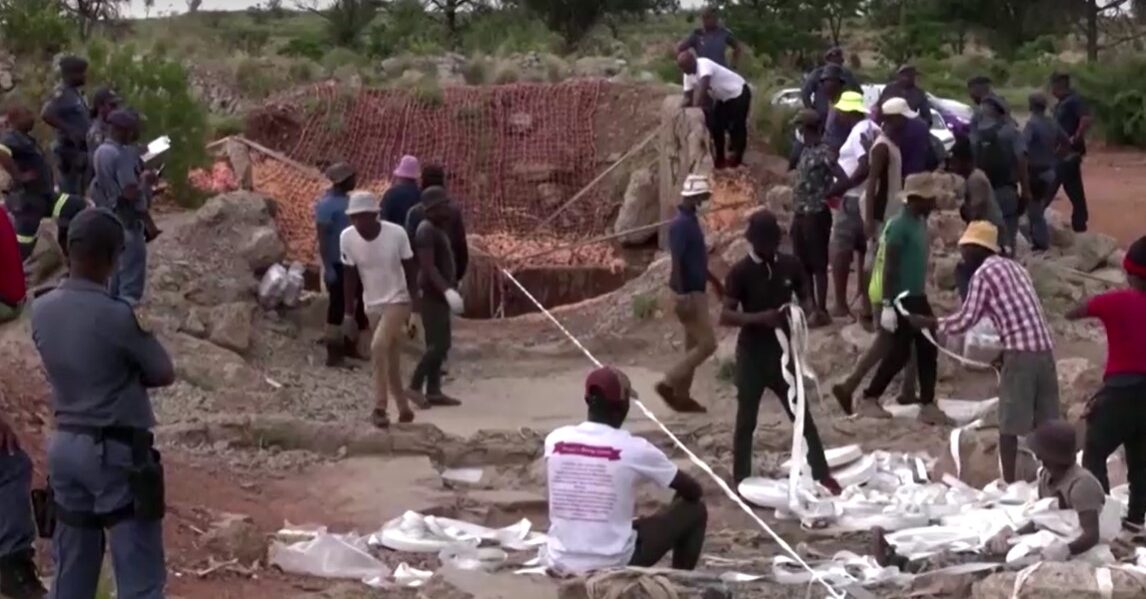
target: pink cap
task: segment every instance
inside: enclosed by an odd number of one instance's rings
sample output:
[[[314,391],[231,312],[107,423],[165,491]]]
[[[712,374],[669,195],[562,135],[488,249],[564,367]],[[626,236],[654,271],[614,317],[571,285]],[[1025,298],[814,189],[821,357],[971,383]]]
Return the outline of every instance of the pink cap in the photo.
[[[420,177],[420,167],[418,159],[411,155],[404,155],[392,175],[397,178],[414,179]]]

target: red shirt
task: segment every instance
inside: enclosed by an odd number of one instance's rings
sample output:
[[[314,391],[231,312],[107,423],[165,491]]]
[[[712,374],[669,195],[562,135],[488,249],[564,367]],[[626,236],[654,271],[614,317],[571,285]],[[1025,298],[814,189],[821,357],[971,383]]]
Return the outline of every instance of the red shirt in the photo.
[[[20,252],[16,234],[11,221],[6,212],[0,208],[0,301],[14,308],[24,300],[26,293],[26,284]]]
[[[1118,374],[1146,374],[1146,293],[1132,289],[1125,289],[1101,294],[1091,299],[1087,305],[1087,315],[1101,320],[1106,330],[1108,345],[1108,355],[1105,373],[1107,377]]]

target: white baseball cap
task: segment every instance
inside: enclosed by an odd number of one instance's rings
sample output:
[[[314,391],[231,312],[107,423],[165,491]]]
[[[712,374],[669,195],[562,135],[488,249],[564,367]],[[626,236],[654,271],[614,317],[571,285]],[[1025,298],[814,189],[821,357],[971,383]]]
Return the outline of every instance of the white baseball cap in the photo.
[[[681,193],[682,197],[688,197],[707,194],[711,194],[711,188],[709,180],[707,176],[696,174],[689,174],[682,187]]]
[[[380,202],[378,197],[374,194],[368,191],[355,191],[350,194],[349,199],[348,207],[346,211],[347,216],[371,212],[378,213],[380,209]]]
[[[908,103],[905,99],[897,97],[893,97],[884,102],[881,107],[881,114],[884,116],[903,116],[910,119],[919,118],[919,113],[911,109]]]

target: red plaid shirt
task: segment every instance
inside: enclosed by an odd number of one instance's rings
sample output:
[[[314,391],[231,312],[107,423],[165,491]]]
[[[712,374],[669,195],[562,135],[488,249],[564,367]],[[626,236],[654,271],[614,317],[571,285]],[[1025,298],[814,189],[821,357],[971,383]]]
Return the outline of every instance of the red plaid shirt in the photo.
[[[1025,268],[1015,261],[997,256],[992,256],[985,261],[972,277],[967,298],[958,313],[939,320],[939,330],[946,334],[963,334],[986,315],[990,317],[1001,338],[1004,350],[1037,352],[1053,350],[1053,339],[1034,286]]]

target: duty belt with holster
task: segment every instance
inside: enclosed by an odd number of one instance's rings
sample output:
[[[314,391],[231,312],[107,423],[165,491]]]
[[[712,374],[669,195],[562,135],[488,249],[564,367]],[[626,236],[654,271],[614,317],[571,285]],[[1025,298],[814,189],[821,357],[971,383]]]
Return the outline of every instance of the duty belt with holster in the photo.
[[[165,514],[165,496],[164,473],[160,452],[154,448],[154,436],[149,430],[129,427],[94,427],[67,425],[59,425],[58,431],[89,436],[98,444],[111,441],[127,445],[132,449],[132,465],[128,472],[128,482],[133,498],[132,502],[121,508],[106,514],[68,510],[55,501],[49,481],[48,489],[32,491],[33,506],[37,525],[41,537],[49,537],[54,529],[56,520],[75,527],[105,529],[129,519],[148,521],[161,520]]]

